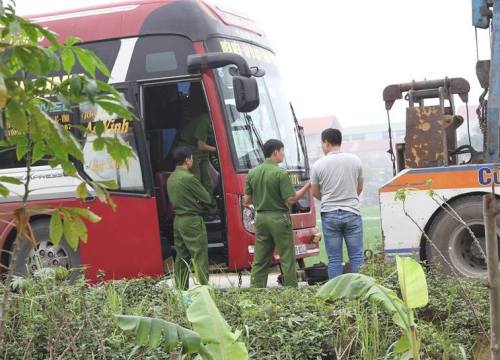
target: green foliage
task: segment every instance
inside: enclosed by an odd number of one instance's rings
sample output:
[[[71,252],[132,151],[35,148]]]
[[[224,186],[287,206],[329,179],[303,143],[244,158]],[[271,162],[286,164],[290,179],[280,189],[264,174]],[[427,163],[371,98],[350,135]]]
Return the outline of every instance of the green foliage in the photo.
[[[82,279],[73,284],[50,276],[24,279],[12,297],[6,328],[5,338],[0,340],[3,357],[9,359],[31,358],[35,359],[58,358],[65,352],[63,358],[102,359],[180,359],[181,345],[173,350],[137,346],[133,340],[134,334],[117,329],[114,313],[123,313],[147,317],[162,318],[185,328],[191,328],[182,298],[161,279],[143,279],[115,281],[89,286]],[[297,289],[231,289],[214,292],[214,299],[222,315],[232,329],[239,330],[249,353],[249,358],[263,360],[290,359],[305,360],[334,359],[393,359],[393,354],[386,352],[390,345],[398,340],[399,332],[387,312],[374,305],[367,305],[364,300],[326,302],[314,296],[318,289],[315,285]],[[441,274],[430,272],[427,276],[429,291],[429,305],[415,310],[415,316],[418,320],[422,359],[456,359],[473,358],[473,349],[480,331],[466,302],[460,295],[455,280]],[[376,278],[378,283],[389,288],[397,288],[398,281],[393,264],[383,265],[368,265],[363,272]],[[468,280],[464,282],[486,326],[488,325],[488,291],[477,282]],[[0,283],[0,296],[4,288]]]
[[[208,286],[198,286],[188,291],[192,298],[192,302],[187,309],[187,317],[194,329],[201,337],[210,352],[216,360],[244,360],[248,359],[248,354],[244,344],[239,342],[240,332],[233,333],[228,325],[220,313],[210,294]]]
[[[214,358],[203,344],[199,334],[176,324],[161,319],[146,317],[136,316],[116,315],[117,324],[123,331],[134,331],[138,345],[146,345],[153,349],[160,346],[163,342],[167,350],[175,349],[178,344],[181,343],[184,354],[188,354],[199,353],[205,359],[210,360]]]
[[[401,357],[407,359],[411,358],[420,359],[419,352],[420,345],[416,335],[416,327],[414,319],[413,309],[425,306],[428,302],[428,296],[426,280],[421,265],[413,259],[396,257],[398,277],[403,300],[399,299],[394,291],[379,284],[374,278],[361,274],[344,274],[329,281],[319,289],[317,296],[326,300],[353,299],[362,299],[382,305],[384,309],[390,313],[394,322],[406,332],[393,346],[396,353],[404,353]]]
[[[76,250],[80,241],[87,243],[87,228],[84,223],[83,219],[93,223],[99,222],[101,218],[89,210],[84,208],[58,207],[53,210],[50,221],[50,235],[51,239],[56,245],[60,243],[63,233],[66,240],[71,247]],[[49,209],[52,207],[47,207],[45,208]],[[37,208],[41,209],[42,207]]]
[[[423,307],[428,304],[428,291],[426,279],[421,265],[413,259],[408,257],[401,257],[397,256],[396,261],[398,277],[403,300],[407,308],[412,309]]]
[[[244,344],[237,341],[241,333],[234,334],[220,313],[209,292],[209,286],[198,286],[184,293],[188,305],[186,310],[187,318],[192,325],[194,332],[158,318],[149,318],[138,316],[131,316],[117,315],[118,325],[122,330],[135,331],[137,345],[147,345],[154,349],[164,344],[167,350],[171,350],[181,341],[183,353],[199,353],[204,359],[225,360],[248,360],[248,354]]]
[[[62,168],[66,176],[78,177],[77,164],[85,161],[81,144],[77,137],[85,136],[86,128],[68,123],[62,124],[50,117],[49,112],[56,106],[56,102],[62,103],[67,111],[71,111],[83,103],[89,103],[100,107],[110,114],[126,119],[132,119],[133,115],[130,111],[130,106],[120,93],[107,83],[96,78],[99,72],[106,78],[111,74],[102,61],[91,51],[78,47],[78,39],[69,37],[64,44],[59,43],[54,33],[15,14],[15,9],[11,6],[5,6],[0,13],[0,103],[7,137],[0,143],[0,150],[15,149],[17,159],[27,164],[27,175],[24,180],[5,176],[0,177],[0,196],[8,196],[12,185],[24,188],[23,201],[28,199],[31,166],[42,159],[46,160],[50,166]],[[39,212],[52,211],[50,232],[53,242],[59,242],[63,234],[72,248],[76,249],[80,241],[87,241],[87,232],[84,220],[99,221],[95,215],[64,208],[55,209],[38,207]],[[119,167],[128,165],[127,159],[135,156],[129,146],[119,139],[105,134],[103,122],[98,122],[95,142],[94,146],[106,151]],[[114,207],[107,191],[113,185],[94,182],[87,184],[84,180],[76,189],[77,194],[82,200],[89,196],[87,185],[91,187],[101,201],[110,203]],[[74,74],[74,67],[79,62],[85,73]],[[43,39],[48,44],[45,48],[38,44]],[[26,218],[21,220],[22,224],[27,224]],[[24,233],[30,231],[21,229]]]

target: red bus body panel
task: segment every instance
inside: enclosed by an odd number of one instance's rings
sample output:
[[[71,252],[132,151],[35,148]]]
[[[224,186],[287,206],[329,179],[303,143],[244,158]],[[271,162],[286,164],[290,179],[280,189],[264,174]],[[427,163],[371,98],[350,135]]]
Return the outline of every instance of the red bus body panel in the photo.
[[[86,277],[95,282],[97,272],[102,272],[105,279],[111,279],[132,278],[142,276],[157,276],[163,274],[163,264],[156,209],[155,198],[142,198],[119,195],[112,195],[113,201],[117,204],[116,212],[108,205],[96,200],[90,203],[84,203],[85,207],[102,217],[102,221],[95,224],[87,222],[88,234],[88,242],[80,244],[81,263],[86,266]],[[72,207],[82,206],[82,202],[77,199],[62,199],[58,200],[30,202],[30,206],[46,205]],[[2,221],[0,225],[0,248],[4,247],[7,236],[12,232],[13,228]],[[12,210],[19,206],[19,203],[9,203],[1,206],[6,211]],[[2,217],[1,219],[9,222],[12,218]]]

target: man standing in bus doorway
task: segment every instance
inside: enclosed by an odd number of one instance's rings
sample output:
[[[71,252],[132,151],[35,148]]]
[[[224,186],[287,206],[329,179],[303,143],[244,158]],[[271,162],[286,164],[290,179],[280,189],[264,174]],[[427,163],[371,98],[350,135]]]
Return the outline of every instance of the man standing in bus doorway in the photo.
[[[202,216],[212,206],[212,198],[199,181],[190,170],[193,165],[193,156],[191,150],[187,147],[180,147],[173,150],[173,158],[177,166],[175,170],[170,176],[167,182],[167,193],[175,215],[174,220],[174,243],[176,254],[174,269],[174,275],[177,288],[185,290],[189,288],[189,266],[192,258],[194,265],[194,270],[200,284],[207,284],[209,279],[208,268],[208,242],[206,228]]]
[[[246,181],[244,195],[244,205],[249,206],[253,204],[257,213],[256,220],[254,256],[251,273],[251,287],[266,288],[269,269],[272,263],[272,258],[275,247],[278,249],[285,286],[297,287],[297,279],[294,241],[292,225],[288,205],[296,202],[303,197],[310,187],[310,183],[305,184],[300,190],[296,192],[286,171],[277,165],[285,160],[284,145],[280,140],[270,139],[262,146],[265,158],[264,163],[249,171]]]
[[[216,203],[213,195],[211,178],[209,172],[209,162],[210,153],[216,153],[216,147],[208,144],[208,139],[212,131],[211,126],[211,120],[208,113],[204,95],[200,87],[198,88],[191,86],[189,98],[187,102],[187,109],[185,110],[184,123],[180,131],[178,138],[178,145],[191,148],[193,155],[193,165],[191,170],[211,196],[212,200],[211,207],[211,214],[216,213]]]
[[[314,197],[321,201],[321,215],[322,227],[328,259],[328,272],[329,278],[333,278],[343,273],[342,261],[343,257],[343,241],[345,240],[352,272],[358,272],[363,262],[363,236],[362,219],[360,214],[359,195],[362,191],[363,186],[362,167],[361,160],[355,155],[341,152],[342,134],[338,129],[328,128],[321,133],[322,148],[325,155],[313,165],[311,175],[312,192]]]

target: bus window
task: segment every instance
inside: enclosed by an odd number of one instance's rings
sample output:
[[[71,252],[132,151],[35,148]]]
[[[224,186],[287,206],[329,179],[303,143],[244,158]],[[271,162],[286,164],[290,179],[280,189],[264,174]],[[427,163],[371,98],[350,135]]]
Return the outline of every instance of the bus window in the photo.
[[[224,39],[213,38],[207,41],[207,47],[209,51],[235,52],[241,55],[246,59],[250,66],[256,66],[265,71],[265,76],[257,78],[260,101],[260,106],[249,114],[238,114],[234,107],[235,101],[232,86],[232,76],[230,70],[231,66],[220,68],[214,70],[215,77],[220,86],[225,107],[226,118],[230,127],[230,137],[235,154],[234,158],[235,166],[238,171],[247,171],[261,162],[263,157],[259,144],[273,138],[279,139],[284,143],[286,156],[284,162],[280,165],[289,170],[305,169],[304,155],[298,138],[294,120],[282,81],[275,64],[273,53],[261,47],[240,41]],[[260,137],[260,141],[255,140]]]
[[[163,78],[181,75],[185,75],[187,72],[186,60],[188,55],[195,53],[192,42],[185,37],[173,35],[152,35],[148,36],[140,37],[135,45],[134,50],[127,75],[127,81],[134,81],[144,79],[159,78]]]
[[[87,104],[80,105],[80,116],[81,124],[86,127],[86,132],[82,140],[82,144],[84,156],[84,171],[93,181],[115,181],[118,186],[118,191],[131,192],[144,192],[144,186],[140,162],[138,156],[137,146],[134,134],[134,125],[135,121],[122,119],[114,115],[110,115],[97,105]],[[97,151],[93,149],[93,142],[97,137],[95,134],[95,121],[103,121],[105,128],[104,136],[117,138],[121,142],[130,146],[136,156],[128,159],[127,164],[120,164],[119,166],[105,150]]]

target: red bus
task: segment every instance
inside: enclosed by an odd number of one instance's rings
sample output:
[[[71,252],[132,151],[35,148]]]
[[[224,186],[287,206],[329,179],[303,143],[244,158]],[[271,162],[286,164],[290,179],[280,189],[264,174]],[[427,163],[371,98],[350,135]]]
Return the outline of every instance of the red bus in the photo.
[[[31,203],[70,206],[84,206],[103,217],[98,224],[88,224],[88,243],[81,244],[77,252],[73,252],[64,241],[58,247],[51,243],[48,234],[48,219],[41,215],[32,219],[39,245],[37,249],[23,249],[16,268],[35,267],[34,259],[37,255],[43,265],[86,266],[86,277],[95,279],[97,272],[102,271],[106,278],[124,278],[163,274],[165,261],[174,255],[172,230],[173,216],[165,189],[166,182],[174,167],[170,154],[177,133],[193,107],[200,105],[210,115],[218,154],[211,167],[213,191],[221,213],[220,219],[207,221],[210,263],[227,270],[237,271],[251,267],[254,239],[251,213],[241,205],[246,172],[264,160],[260,145],[269,138],[280,138],[285,144],[286,158],[283,164],[298,189],[308,176],[308,162],[304,138],[287,98],[272,52],[263,33],[253,21],[241,15],[201,1],[148,0],[102,5],[29,17],[34,21],[57,33],[62,42],[71,35],[81,40],[78,46],[93,50],[111,70],[111,78],[101,78],[115,86],[135,108],[137,120],[129,121],[108,115],[100,109],[85,105],[70,113],[61,108],[53,114],[60,121],[79,122],[90,130],[83,140],[85,161],[82,165],[82,175],[94,180],[115,180],[119,187],[110,195],[117,206],[116,212],[92,197],[82,203],[75,196],[75,180],[65,177],[61,170],[42,165],[35,167],[32,184],[35,190],[30,199]],[[312,241],[317,233],[314,204],[311,196],[307,196],[291,208],[297,258],[301,266],[303,258],[319,254],[319,246]],[[103,151],[96,151],[91,147],[93,121],[105,120],[106,132],[127,142],[138,156],[125,167],[118,167]],[[16,161],[13,152],[0,153],[0,173],[21,176],[24,170]],[[0,248],[9,250],[14,238],[14,228],[0,223]],[[11,196],[3,201],[2,207],[9,208],[15,206],[17,200]],[[260,100],[259,105],[251,100],[252,90]],[[2,260],[8,262],[8,255],[5,251]]]

